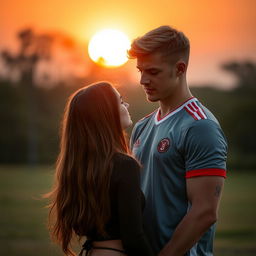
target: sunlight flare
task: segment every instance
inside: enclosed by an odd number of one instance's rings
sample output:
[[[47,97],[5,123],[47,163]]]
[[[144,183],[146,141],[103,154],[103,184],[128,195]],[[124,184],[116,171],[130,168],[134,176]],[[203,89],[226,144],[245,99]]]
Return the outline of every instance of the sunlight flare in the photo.
[[[130,46],[130,41],[128,37],[122,32],[118,30],[110,29],[104,29],[95,34],[92,38],[89,43],[88,50],[90,58],[95,62],[100,65],[107,67],[117,67],[122,65],[127,62],[128,58],[127,57],[127,51]]]

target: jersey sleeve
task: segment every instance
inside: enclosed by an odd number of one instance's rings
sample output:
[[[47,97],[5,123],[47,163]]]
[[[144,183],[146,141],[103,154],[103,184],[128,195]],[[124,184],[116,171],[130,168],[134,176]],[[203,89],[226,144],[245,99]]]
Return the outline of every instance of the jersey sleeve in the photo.
[[[154,255],[151,247],[145,235],[143,230],[142,209],[142,193],[140,189],[140,168],[134,159],[129,160],[124,163],[125,167],[122,172],[118,187],[118,210],[120,229],[121,239],[123,243],[124,248],[128,256],[152,256]]]
[[[226,170],[227,148],[227,144],[225,136],[222,131],[219,125],[215,122],[207,119],[205,120],[196,121],[193,126],[188,129],[185,138],[184,144],[185,158],[186,178],[189,178],[199,176],[221,176],[226,177]]]

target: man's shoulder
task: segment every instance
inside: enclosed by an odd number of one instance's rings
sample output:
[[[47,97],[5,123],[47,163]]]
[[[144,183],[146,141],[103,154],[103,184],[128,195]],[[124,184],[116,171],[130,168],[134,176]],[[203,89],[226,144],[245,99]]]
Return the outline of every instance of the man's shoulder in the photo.
[[[217,119],[210,110],[206,107],[199,101],[195,98],[192,102],[185,105],[184,106],[185,113],[182,119],[182,123],[187,127],[200,125],[203,123],[215,123],[218,125],[219,123]]]
[[[220,144],[222,145],[226,145],[227,141],[224,133],[220,125],[217,120],[209,118],[205,119],[201,120],[195,121],[188,126],[182,131],[184,131],[182,135],[183,141],[189,141],[198,144],[202,143],[205,145],[209,145],[216,146]]]
[[[137,128],[142,126],[146,123],[152,118],[154,118],[154,114],[155,114],[157,110],[154,110],[154,111],[140,119],[140,120],[137,121],[134,128]]]
[[[198,99],[194,98],[191,102],[189,102],[183,106],[183,111],[180,111],[178,115],[176,116],[175,129],[175,136],[178,137],[183,138],[187,137],[187,134],[195,134],[204,133],[209,134],[209,131],[214,131],[215,129],[218,134],[221,129],[220,124],[216,118],[209,109],[202,104]]]

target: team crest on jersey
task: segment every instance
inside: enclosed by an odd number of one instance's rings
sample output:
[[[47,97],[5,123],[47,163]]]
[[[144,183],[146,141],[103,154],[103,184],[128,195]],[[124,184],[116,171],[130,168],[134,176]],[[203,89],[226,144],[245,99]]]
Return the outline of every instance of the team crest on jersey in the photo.
[[[161,140],[158,144],[157,149],[159,153],[163,153],[167,151],[169,149],[170,145],[170,140],[169,138],[165,138]]]
[[[141,143],[140,139],[137,139],[134,144],[134,147],[139,147]]]

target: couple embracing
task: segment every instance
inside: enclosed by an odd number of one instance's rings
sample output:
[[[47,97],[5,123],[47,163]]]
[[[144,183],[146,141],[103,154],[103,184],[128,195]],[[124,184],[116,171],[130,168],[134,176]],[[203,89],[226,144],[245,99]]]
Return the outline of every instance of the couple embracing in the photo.
[[[123,131],[132,124],[128,110],[129,103],[124,102],[118,91],[109,82],[99,82],[77,90],[68,100],[63,118],[60,151],[56,167],[56,175],[54,189],[47,195],[51,199],[50,218],[51,235],[61,246],[66,255],[75,255],[71,248],[71,241],[74,236],[87,239],[79,255],[102,256],[184,256],[213,256],[213,241],[220,200],[226,174],[226,165],[227,145],[225,137],[217,120],[211,112],[192,95],[187,84],[186,76],[189,59],[190,45],[188,38],[181,32],[169,26],[161,26],[134,40],[129,51],[129,58],[137,58],[137,68],[141,74],[140,82],[145,92],[148,102],[159,102],[159,108],[136,123],[131,136],[129,148]]]

